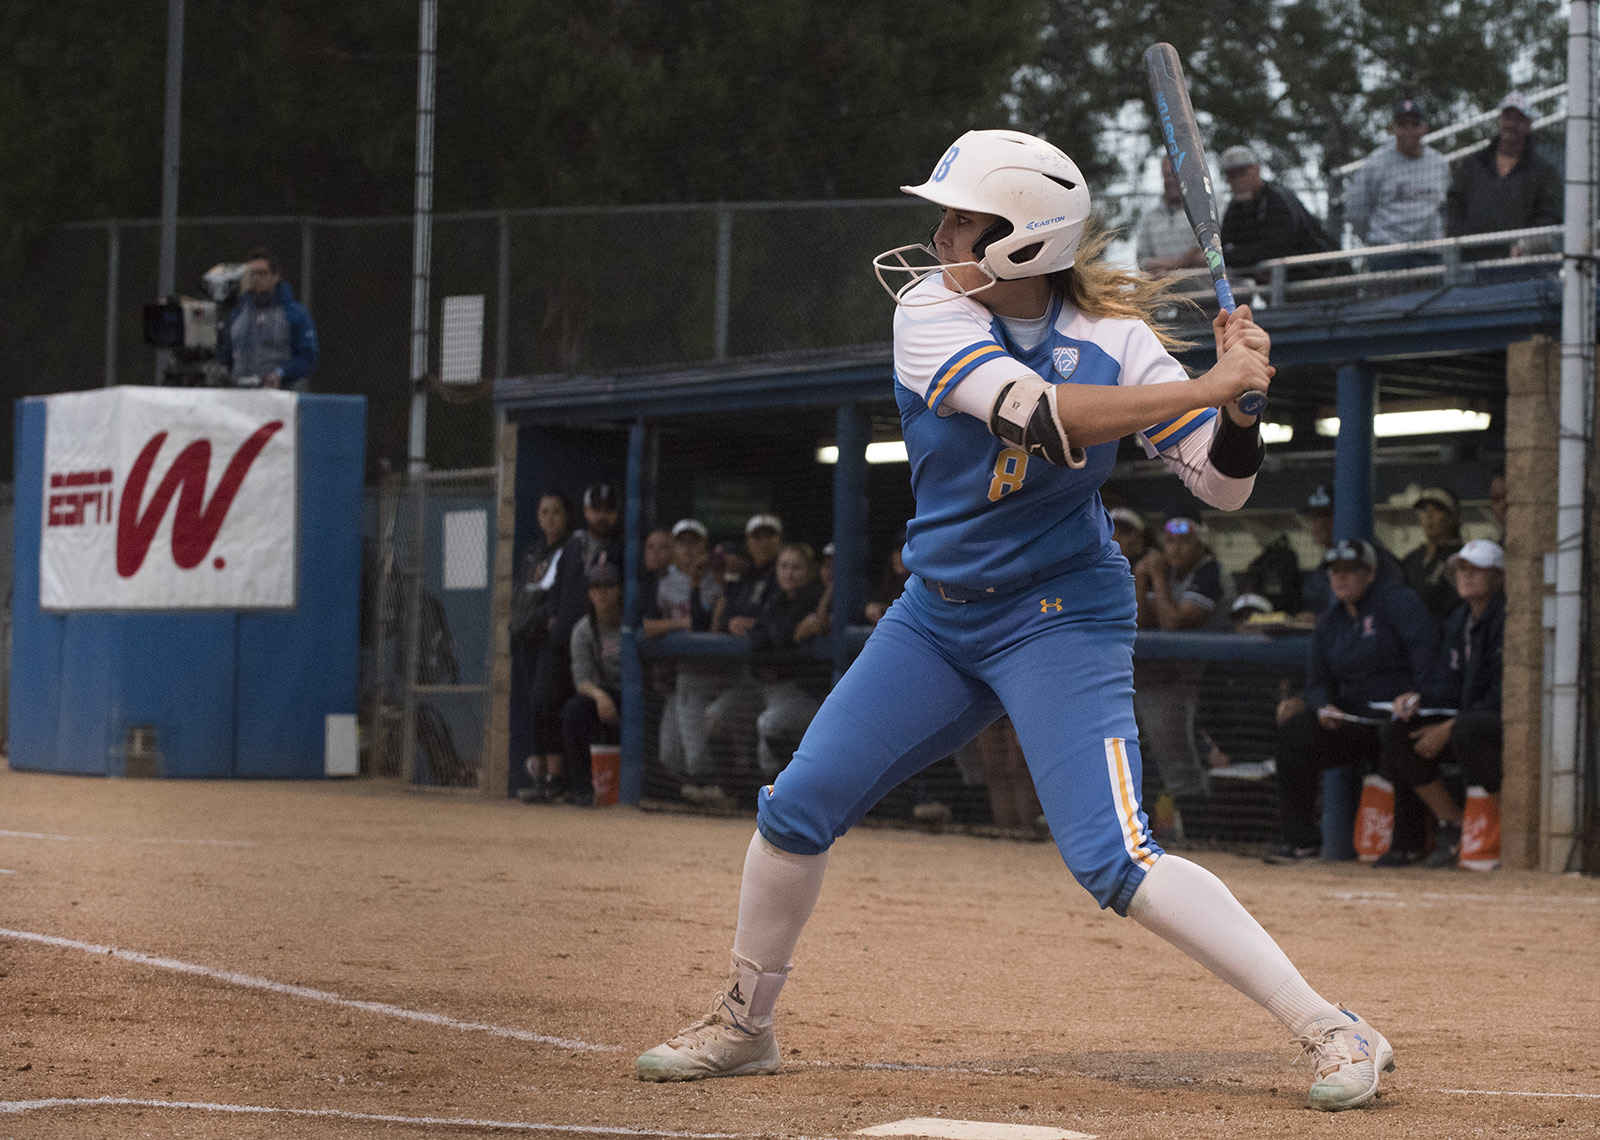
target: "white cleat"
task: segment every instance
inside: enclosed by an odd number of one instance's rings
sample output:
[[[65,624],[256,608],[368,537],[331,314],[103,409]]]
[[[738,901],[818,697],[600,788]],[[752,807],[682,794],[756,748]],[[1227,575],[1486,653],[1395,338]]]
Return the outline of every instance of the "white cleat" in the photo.
[[[1311,1057],[1314,1079],[1309,1092],[1311,1108],[1331,1112],[1358,1107],[1371,1101],[1378,1091],[1380,1073],[1394,1071],[1393,1051],[1386,1039],[1361,1018],[1340,1005],[1342,1021],[1329,1020],[1314,1032],[1292,1039],[1302,1047],[1301,1057]]]
[[[636,1076],[638,1080],[660,1082],[696,1080],[710,1078],[770,1074],[778,1070],[782,1058],[771,1026],[761,1029],[748,1028],[736,1015],[726,994],[718,993],[707,1015],[683,1030],[673,1038],[639,1056],[636,1063]]]

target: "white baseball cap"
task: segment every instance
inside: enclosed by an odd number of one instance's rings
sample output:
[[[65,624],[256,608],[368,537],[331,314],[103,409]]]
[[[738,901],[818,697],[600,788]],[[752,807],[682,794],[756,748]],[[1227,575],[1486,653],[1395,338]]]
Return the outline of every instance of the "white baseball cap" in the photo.
[[[1138,513],[1128,507],[1118,507],[1110,510],[1109,515],[1114,527],[1120,524],[1141,532],[1145,529],[1145,522]]]
[[[684,518],[675,523],[672,528],[671,533],[674,538],[686,533],[693,532],[703,539],[709,537],[706,527],[696,519],[690,518]]]
[[[1260,161],[1256,154],[1250,147],[1242,145],[1236,145],[1226,149],[1221,156],[1220,164],[1222,169],[1225,173],[1232,170],[1244,167],[1260,165]]]
[[[1516,110],[1527,118],[1531,118],[1530,100],[1523,92],[1513,91],[1505,95],[1498,105],[1497,111],[1503,111],[1507,109]]]
[[[758,514],[750,517],[745,526],[745,532],[747,536],[759,529],[770,529],[776,531],[780,536],[783,532],[783,526],[781,520],[774,514]]]
[[[1480,568],[1504,570],[1504,553],[1502,547],[1494,541],[1486,539],[1472,539],[1448,560],[1453,566],[1458,560]]]
[[[1274,612],[1274,607],[1270,600],[1258,593],[1243,593],[1232,603],[1231,610],[1235,615],[1247,611],[1264,614]]]

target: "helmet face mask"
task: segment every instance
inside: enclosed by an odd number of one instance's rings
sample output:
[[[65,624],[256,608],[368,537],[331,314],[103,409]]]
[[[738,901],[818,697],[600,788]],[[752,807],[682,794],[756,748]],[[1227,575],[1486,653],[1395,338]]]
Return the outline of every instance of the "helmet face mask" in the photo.
[[[1091,204],[1089,192],[1075,163],[1062,151],[1041,139],[1014,130],[967,131],[943,154],[926,183],[900,188],[949,209],[995,216],[998,220],[974,244],[975,265],[991,281],[975,289],[957,289],[956,295],[969,296],[992,286],[995,281],[1046,275],[1072,266]],[[904,295],[933,272],[935,267],[912,266],[903,255],[917,249],[935,257],[931,244],[891,250],[873,260],[880,280],[899,303],[905,304]],[[913,279],[897,291],[884,279],[884,272],[911,272]]]

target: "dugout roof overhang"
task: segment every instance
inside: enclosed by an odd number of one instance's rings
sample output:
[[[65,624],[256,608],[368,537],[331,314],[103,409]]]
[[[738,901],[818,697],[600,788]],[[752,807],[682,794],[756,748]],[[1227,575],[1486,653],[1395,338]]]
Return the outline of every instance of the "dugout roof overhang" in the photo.
[[[1258,320],[1273,335],[1273,358],[1280,371],[1272,396],[1279,408],[1310,410],[1334,403],[1338,368],[1367,362],[1379,372],[1385,395],[1417,399],[1504,395],[1504,351],[1509,344],[1559,332],[1562,285],[1554,273],[1522,280],[1453,286],[1365,299],[1294,303],[1260,310]],[[891,400],[891,347],[885,343],[686,364],[636,367],[604,372],[545,374],[496,380],[495,403],[514,422],[591,424],[781,408],[826,408]],[[1198,326],[1184,331],[1202,344],[1182,356],[1192,366],[1205,367],[1210,357],[1208,329]]]

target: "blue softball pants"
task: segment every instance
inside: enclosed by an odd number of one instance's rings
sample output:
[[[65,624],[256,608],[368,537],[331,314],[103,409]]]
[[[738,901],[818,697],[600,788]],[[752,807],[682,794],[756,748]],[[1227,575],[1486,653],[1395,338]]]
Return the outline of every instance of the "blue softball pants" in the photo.
[[[873,632],[862,653],[830,693],[788,765],[758,797],[758,830],[774,846],[795,854],[817,854],[827,849],[891,789],[961,746],[1005,712],[1012,719],[1056,846],[1074,878],[1104,906],[1124,915],[1135,891],[1159,854],[1138,799],[1142,771],[1132,701],[1132,655],[1136,624],[1132,578],[1125,560],[1114,546],[1086,565],[1005,596],[953,604],[914,578]]]

